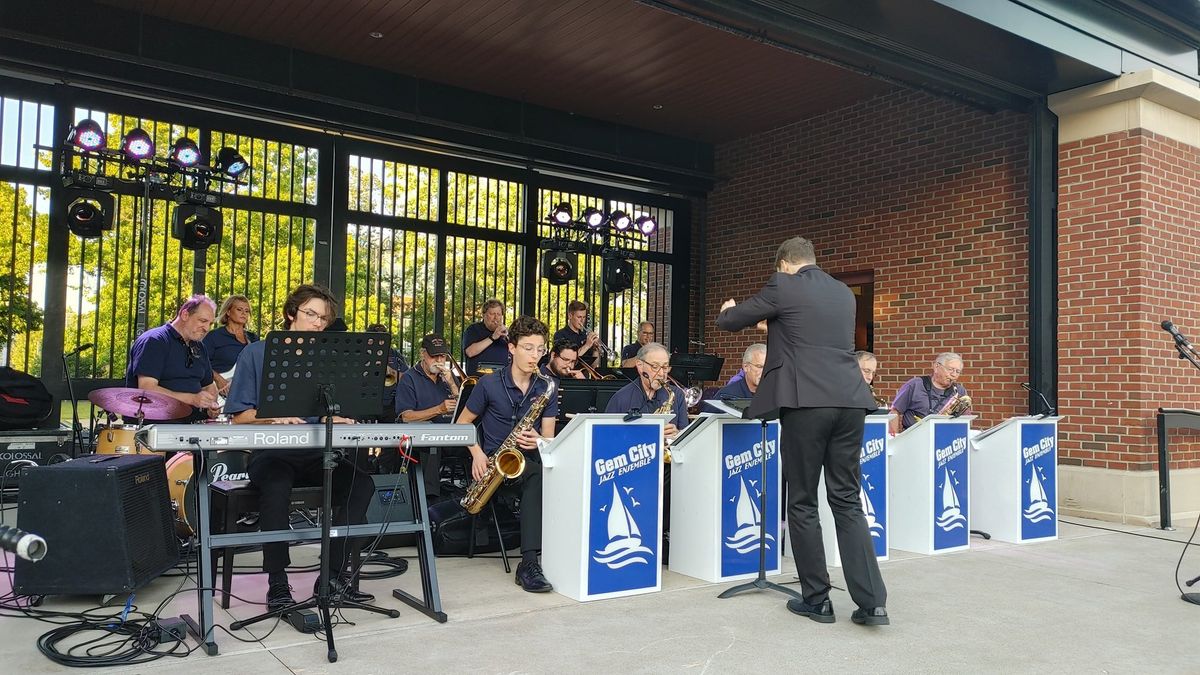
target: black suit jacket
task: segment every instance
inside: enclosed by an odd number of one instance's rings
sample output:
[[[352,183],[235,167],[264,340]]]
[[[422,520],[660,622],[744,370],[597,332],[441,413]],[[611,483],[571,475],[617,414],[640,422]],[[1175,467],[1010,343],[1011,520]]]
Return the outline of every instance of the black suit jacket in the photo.
[[[849,288],[814,265],[808,265],[791,274],[775,272],[758,295],[720,313],[716,323],[722,330],[737,331],[766,319],[768,326],[768,346],[763,377],[748,412],[749,417],[774,418],[780,408],[828,407],[874,409],[876,405],[854,357],[855,299]]]

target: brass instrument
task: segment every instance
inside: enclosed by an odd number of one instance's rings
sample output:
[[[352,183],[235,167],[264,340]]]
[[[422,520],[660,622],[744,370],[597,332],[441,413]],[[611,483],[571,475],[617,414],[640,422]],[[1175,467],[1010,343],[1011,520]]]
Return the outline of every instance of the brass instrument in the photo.
[[[687,409],[698,405],[703,395],[702,389],[696,385],[685,389],[681,384],[668,374],[667,379],[676,386],[683,392]]]
[[[878,409],[889,408],[889,401],[884,397],[878,395],[872,383],[868,383],[868,386],[875,401]]]
[[[584,368],[586,379],[599,380],[615,380],[616,376],[612,374],[602,375],[593,367],[582,360],[577,360],[577,364]]]
[[[478,514],[487,503],[506,478],[516,478],[523,474],[526,462],[523,451],[517,444],[517,438],[525,431],[533,428],[540,420],[545,408],[555,395],[556,381],[536,371],[534,376],[548,383],[546,392],[533,401],[527,413],[520,419],[495,453],[489,457],[484,476],[479,480],[471,483],[468,487],[466,495],[460,501],[461,506],[470,514]]]
[[[938,413],[940,415],[946,415],[952,417],[957,417],[968,411],[972,405],[972,401],[969,395],[957,393],[946,402]]]
[[[384,383],[385,387],[389,388],[398,384],[399,374],[397,370],[389,365],[387,368]]]
[[[451,354],[447,354],[450,369],[449,372],[453,380],[455,369],[460,375],[460,380],[456,383],[457,391],[455,394],[456,399],[460,395],[464,388],[473,387],[478,383],[478,376],[468,376],[465,371]]]
[[[668,414],[672,412],[675,398],[675,390],[671,385],[673,378],[667,375],[667,379],[662,381],[663,386],[667,389],[668,394],[667,399],[662,406],[655,410],[654,414]],[[671,439],[665,439],[663,454],[664,463],[669,464],[672,462],[670,451],[670,447]]]

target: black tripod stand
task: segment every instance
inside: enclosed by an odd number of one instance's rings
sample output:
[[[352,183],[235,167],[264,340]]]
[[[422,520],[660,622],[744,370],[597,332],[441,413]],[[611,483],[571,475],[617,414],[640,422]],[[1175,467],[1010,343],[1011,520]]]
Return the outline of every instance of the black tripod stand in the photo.
[[[1195,348],[1178,330],[1171,321],[1165,320],[1159,325],[1173,336],[1175,343],[1175,347],[1179,354],[1179,358],[1185,359],[1200,371],[1200,364],[1196,357],[1198,353]],[[1200,605],[1200,593],[1190,593],[1181,591],[1181,599],[1192,604]],[[1195,527],[1185,546],[1184,554],[1188,551],[1196,534]],[[1187,581],[1186,585],[1190,587],[1200,581],[1200,576]],[[1166,462],[1164,446],[1160,446],[1160,462]],[[1163,517],[1169,519],[1171,514],[1165,513]],[[1200,520],[1197,521],[1196,528],[1200,528]],[[1179,561],[1182,563],[1182,554]],[[1178,570],[1176,574],[1178,579]]]
[[[329,662],[336,662],[337,656],[330,617],[330,607],[361,609],[398,619],[399,611],[340,598],[335,602],[331,602],[329,575],[335,562],[330,559],[332,503],[332,477],[339,455],[333,448],[334,416],[364,417],[378,413],[390,337],[376,333],[339,333],[273,332],[267,338],[258,410],[260,417],[323,416],[325,425],[323,457],[321,532],[320,556],[322,561],[317,595],[309,600],[229,624],[233,631],[264,620],[314,608],[319,609],[327,644]],[[340,386],[343,400],[350,402],[344,408],[334,397]],[[362,372],[373,373],[379,377],[363,377]]]
[[[767,449],[768,423],[767,419],[761,419],[761,451],[760,472],[762,489],[759,495],[759,510],[760,530],[758,575],[754,580],[729,588],[717,596],[722,599],[728,598],[743,592],[757,589],[778,591],[796,599],[803,601],[803,596],[790,588],[766,580],[766,520],[768,516],[766,497],[769,487],[767,481],[767,468],[768,456]]]

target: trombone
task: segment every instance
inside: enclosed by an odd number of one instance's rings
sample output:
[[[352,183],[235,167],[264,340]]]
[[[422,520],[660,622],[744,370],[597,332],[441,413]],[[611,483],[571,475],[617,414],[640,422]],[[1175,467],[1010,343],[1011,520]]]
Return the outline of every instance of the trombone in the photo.
[[[666,376],[669,382],[673,384],[680,389],[683,394],[685,403],[687,408],[691,408],[697,405],[701,400],[703,395],[702,388],[695,386],[685,388],[667,372]]]
[[[461,366],[454,358],[452,354],[447,353],[448,362],[446,367],[452,383],[452,387],[455,398],[459,397],[463,389],[468,386],[474,387],[478,382],[479,377],[473,376],[467,376],[465,370]],[[459,374],[458,379],[455,379],[455,373],[456,369]]]

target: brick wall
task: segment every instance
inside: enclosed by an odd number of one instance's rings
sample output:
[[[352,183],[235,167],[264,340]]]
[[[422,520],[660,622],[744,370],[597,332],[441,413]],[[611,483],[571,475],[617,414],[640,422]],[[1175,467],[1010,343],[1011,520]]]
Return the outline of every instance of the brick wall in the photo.
[[[775,249],[784,238],[799,235],[813,239],[821,267],[830,272],[875,271],[875,349],[881,360],[877,391],[890,397],[909,376],[928,373],[932,360],[940,351],[959,351],[967,361],[963,381],[974,397],[982,419],[976,425],[990,425],[1026,409],[1026,394],[1019,386],[1027,377],[1027,186],[1028,118],[1014,112],[989,113],[915,91],[901,91],[717,147],[716,172],[726,178],[710,195],[707,206],[707,306],[699,309],[709,350],[726,357],[725,378],[737,371],[742,350],[763,336],[753,329],[734,335],[716,330],[714,319],[723,299],[748,297],[759,289],[771,271]]]
[[[1200,408],[1197,385],[1200,373],[1177,356],[1169,337],[1158,325],[1165,319],[1173,320],[1190,338],[1200,329],[1200,312],[1196,284],[1200,253],[1200,160],[1194,147],[1142,130],[1129,130],[1060,145],[1060,333],[1059,338],[1060,406],[1070,417],[1062,424],[1061,463],[1126,470],[1156,469],[1155,412],[1158,407]],[[1172,442],[1173,467],[1200,467],[1200,444],[1182,434]]]

